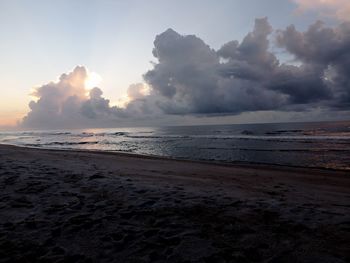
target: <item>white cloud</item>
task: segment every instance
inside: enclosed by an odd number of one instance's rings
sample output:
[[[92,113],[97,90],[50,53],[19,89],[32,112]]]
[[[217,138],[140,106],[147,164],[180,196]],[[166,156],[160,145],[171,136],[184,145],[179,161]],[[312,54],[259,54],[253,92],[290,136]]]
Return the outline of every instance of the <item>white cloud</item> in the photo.
[[[85,67],[78,66],[71,72],[66,74],[62,74],[57,82],[51,82],[34,89],[32,95],[35,99],[30,102],[29,106],[31,111],[24,118],[20,125],[27,128],[61,128],[99,126],[105,126],[116,121],[122,113],[121,109],[116,107],[110,107],[109,100],[102,98],[102,91],[96,87],[90,90],[87,87],[89,83],[96,84],[98,79],[96,74],[89,75],[89,73]]]

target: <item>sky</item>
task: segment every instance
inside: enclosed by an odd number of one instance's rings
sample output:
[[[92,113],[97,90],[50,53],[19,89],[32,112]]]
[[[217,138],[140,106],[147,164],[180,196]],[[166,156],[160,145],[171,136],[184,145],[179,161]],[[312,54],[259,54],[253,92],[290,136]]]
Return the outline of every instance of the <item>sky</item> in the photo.
[[[350,5],[348,0],[223,0],[219,1],[191,0],[168,1],[164,0],[134,1],[89,0],[59,1],[0,0],[0,127],[14,126],[26,128],[53,128],[134,126],[203,123],[232,123],[346,119],[350,108],[349,73],[346,69],[350,62],[349,29]],[[335,42],[320,39],[320,31],[329,33]],[[321,50],[327,50],[336,49],[323,57]],[[317,43],[322,43],[317,51],[310,47]],[[317,20],[322,20],[325,24],[317,25]]]

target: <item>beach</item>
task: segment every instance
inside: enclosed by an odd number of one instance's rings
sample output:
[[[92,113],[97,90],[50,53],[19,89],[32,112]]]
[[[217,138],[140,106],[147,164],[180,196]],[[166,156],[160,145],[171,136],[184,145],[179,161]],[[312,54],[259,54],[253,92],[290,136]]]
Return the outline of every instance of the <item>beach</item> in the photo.
[[[49,150],[0,145],[0,262],[350,262],[350,171],[343,171],[267,165],[236,165],[178,160],[130,154],[80,150]]]

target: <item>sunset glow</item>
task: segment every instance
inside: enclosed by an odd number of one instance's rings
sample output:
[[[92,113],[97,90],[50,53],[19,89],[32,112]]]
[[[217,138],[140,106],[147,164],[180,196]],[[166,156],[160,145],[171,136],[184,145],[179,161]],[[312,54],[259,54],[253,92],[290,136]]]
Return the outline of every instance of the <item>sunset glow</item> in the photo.
[[[327,16],[332,16],[337,18],[341,20],[350,20],[350,1],[348,0],[293,0],[298,4],[299,8],[299,12],[312,11],[318,11]]]
[[[25,111],[21,112],[15,111],[8,111],[10,112],[5,112],[1,114],[0,115],[0,128],[3,127],[12,127],[12,128],[16,126],[18,122],[19,121],[24,117],[26,113]]]
[[[102,81],[102,77],[98,74],[94,72],[89,72],[87,77],[85,81],[85,85],[86,89],[90,90],[91,89],[100,85]]]

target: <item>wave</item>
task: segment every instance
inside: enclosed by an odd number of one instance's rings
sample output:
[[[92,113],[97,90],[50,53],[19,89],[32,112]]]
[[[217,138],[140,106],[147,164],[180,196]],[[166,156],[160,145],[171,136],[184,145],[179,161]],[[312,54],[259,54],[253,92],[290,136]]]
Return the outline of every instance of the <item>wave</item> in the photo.
[[[69,132],[40,132],[35,131],[31,132],[21,132],[16,134],[22,135],[39,136],[57,135],[70,135],[73,133]]]
[[[130,138],[141,139],[170,139],[189,139],[196,138],[195,136],[185,135],[154,135],[150,136],[142,135],[128,135],[124,137]]]
[[[272,135],[287,134],[291,134],[300,133],[304,132],[304,130],[298,129],[294,129],[292,130],[280,130],[265,132],[266,135]]]
[[[328,152],[350,152],[350,149],[328,149],[330,148],[324,149],[326,148],[318,149],[309,149],[311,148],[305,149],[260,149],[242,148],[236,148],[233,150],[247,151],[266,152],[321,152],[319,153]]]
[[[98,141],[83,141],[81,142],[52,142],[40,144],[42,146],[50,146],[57,145],[64,146],[68,145],[66,146],[77,145],[93,145],[101,143]]]
[[[129,134],[128,132],[114,132],[110,133],[106,132],[107,133],[98,133],[94,135],[99,136],[125,136]]]
[[[341,152],[345,153],[350,152],[350,149],[337,149],[321,148],[317,148],[311,149],[313,148],[291,149],[272,149],[252,148],[246,148],[234,147],[230,148],[226,147],[192,147],[192,149],[205,150],[210,150],[231,151],[242,151],[263,152],[312,152],[317,153],[317,152],[321,153],[328,152]],[[177,148],[181,148],[186,149],[187,147],[183,146],[185,147],[175,147]]]

